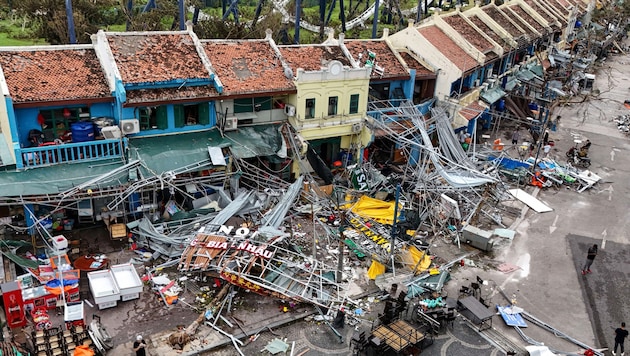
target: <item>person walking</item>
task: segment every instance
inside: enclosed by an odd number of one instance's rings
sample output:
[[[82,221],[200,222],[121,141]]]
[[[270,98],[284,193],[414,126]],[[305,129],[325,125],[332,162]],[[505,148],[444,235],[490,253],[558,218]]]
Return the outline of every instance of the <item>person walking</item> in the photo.
[[[599,245],[595,244],[590,248],[589,247],[587,254],[587,258],[582,268],[582,275],[584,275],[588,273],[591,273],[590,267],[592,264],[597,254],[598,250],[598,246]]]
[[[620,327],[615,330],[615,341],[614,348],[611,355],[616,356],[618,345],[620,348],[621,354],[619,355],[624,356],[624,341],[626,337],[628,337],[629,333],[628,332],[625,328],[626,325],[625,322],[622,322]]]
[[[144,340],[143,339],[142,335],[137,335],[136,341],[134,341],[133,347],[133,351],[135,351],[136,355],[137,356],[146,356],[146,344]]]

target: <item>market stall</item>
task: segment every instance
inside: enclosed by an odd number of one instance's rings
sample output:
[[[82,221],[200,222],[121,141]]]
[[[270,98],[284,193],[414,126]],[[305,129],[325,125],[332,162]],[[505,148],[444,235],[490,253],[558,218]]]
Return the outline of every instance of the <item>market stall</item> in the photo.
[[[143,284],[135,268],[132,264],[126,263],[128,264],[121,264],[112,266],[111,271],[114,277],[116,283],[119,288],[122,301],[125,301],[139,298],[140,294],[143,289]]]
[[[94,271],[87,274],[91,292],[95,302],[100,309],[115,307],[120,297],[120,291],[114,279],[113,273],[109,270],[104,270],[100,271]]]

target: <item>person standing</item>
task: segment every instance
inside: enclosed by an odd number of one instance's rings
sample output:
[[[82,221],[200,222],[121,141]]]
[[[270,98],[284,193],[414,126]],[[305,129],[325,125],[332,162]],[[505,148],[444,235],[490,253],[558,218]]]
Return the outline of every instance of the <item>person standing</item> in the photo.
[[[595,244],[590,248],[589,247],[587,254],[587,258],[583,266],[582,271],[582,275],[584,275],[588,273],[591,273],[590,267],[592,264],[597,254],[598,250],[598,246],[599,245]]]
[[[547,158],[549,155],[551,148],[551,146],[548,141],[543,147],[544,157],[545,158]]]
[[[520,137],[520,133],[518,129],[518,128],[514,130],[511,137],[512,141],[512,145],[517,145]]]
[[[133,351],[135,351],[136,355],[137,356],[146,356],[146,344],[144,340],[143,339],[142,335],[137,335],[136,341],[134,342],[133,347]]]
[[[620,347],[621,355],[622,356],[624,356],[624,342],[626,337],[628,337],[628,332],[625,328],[626,325],[625,322],[622,322],[620,327],[615,330],[615,341],[614,348],[611,355],[616,356],[618,346]]]

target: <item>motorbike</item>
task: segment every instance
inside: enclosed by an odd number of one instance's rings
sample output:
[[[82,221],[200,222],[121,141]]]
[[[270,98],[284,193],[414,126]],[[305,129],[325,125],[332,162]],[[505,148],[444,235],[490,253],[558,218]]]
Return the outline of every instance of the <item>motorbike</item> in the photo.
[[[568,158],[567,162],[575,166],[586,168],[590,166],[591,162],[590,158],[585,155],[581,156],[579,153],[580,151],[575,147],[573,147],[567,151],[566,155]]]

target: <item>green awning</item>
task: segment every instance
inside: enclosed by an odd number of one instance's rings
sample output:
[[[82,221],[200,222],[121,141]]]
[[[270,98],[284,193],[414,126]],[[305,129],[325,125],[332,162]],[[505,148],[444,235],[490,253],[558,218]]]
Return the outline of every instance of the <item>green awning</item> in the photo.
[[[28,259],[22,257],[9,252],[4,251],[0,251],[3,255],[18,265],[26,269],[28,268],[35,269],[39,267],[39,262]]]
[[[225,147],[229,145],[225,141],[218,130],[208,131],[149,137],[144,138],[129,139],[130,159],[138,159],[142,164],[142,169],[145,177],[155,175],[193,165],[200,163],[211,166],[208,147]],[[148,168],[149,172],[145,172]]]
[[[510,91],[512,91],[519,83],[519,81],[514,77],[509,77],[507,82],[505,86],[505,90]]]
[[[267,125],[260,125],[240,128],[236,131],[226,132],[226,138],[232,141],[231,150],[236,158],[250,158],[258,156],[273,156],[282,148],[283,138],[279,130],[282,125],[273,124]]]
[[[495,88],[485,90],[485,91],[481,93],[480,98],[486,102],[491,105],[493,104],[503,97],[506,93],[501,87],[497,86],[493,87]]]
[[[516,76],[519,80],[528,81],[529,81],[535,78],[535,74],[528,70],[520,70],[516,75]]]
[[[123,161],[119,159],[113,160],[106,160],[93,163],[60,164],[55,166],[36,168],[23,171],[17,171],[13,169],[0,172],[0,195],[4,197],[23,197],[35,195],[58,194],[70,189],[76,186],[98,177],[111,172],[117,168],[124,165]],[[102,187],[109,187],[120,184],[120,182],[126,182],[128,178],[126,172],[116,176],[108,178],[95,185]]]
[[[238,130],[225,132],[223,138],[217,128],[208,131],[143,138],[130,139],[129,146],[132,153],[131,159],[139,159],[151,172],[146,173],[150,175],[157,174],[199,164],[211,166],[209,151],[210,147],[230,148],[236,158],[250,158],[258,156],[266,156],[275,155],[280,149],[282,145],[282,136],[279,131],[280,125],[273,124],[239,127]]]
[[[544,75],[544,70],[542,66],[543,65],[535,64],[537,65],[532,65],[528,67],[528,70],[534,74],[535,75],[542,78]]]

